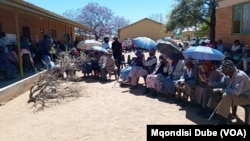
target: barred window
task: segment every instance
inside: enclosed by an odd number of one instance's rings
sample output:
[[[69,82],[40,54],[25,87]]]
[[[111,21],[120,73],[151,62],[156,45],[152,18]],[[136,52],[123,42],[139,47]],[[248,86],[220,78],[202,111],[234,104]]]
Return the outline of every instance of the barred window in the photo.
[[[233,33],[238,33],[249,34],[250,32],[250,25],[249,27],[250,23],[250,2],[246,3],[244,3],[239,5],[235,5],[233,8]]]

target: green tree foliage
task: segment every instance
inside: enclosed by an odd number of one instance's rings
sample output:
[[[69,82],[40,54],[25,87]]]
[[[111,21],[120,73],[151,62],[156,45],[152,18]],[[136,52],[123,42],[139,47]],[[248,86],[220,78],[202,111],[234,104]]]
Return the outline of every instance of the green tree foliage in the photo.
[[[210,40],[212,43],[215,39],[215,35],[216,15],[216,8],[218,5],[218,1],[221,1],[219,0],[177,0],[177,4],[171,12],[169,16],[168,17],[169,19],[166,25],[166,30],[168,31],[172,31],[176,29],[183,29],[187,27],[193,27],[191,26],[199,27],[199,24],[202,30],[203,30],[207,29],[204,27],[208,26],[207,30],[209,33]]]

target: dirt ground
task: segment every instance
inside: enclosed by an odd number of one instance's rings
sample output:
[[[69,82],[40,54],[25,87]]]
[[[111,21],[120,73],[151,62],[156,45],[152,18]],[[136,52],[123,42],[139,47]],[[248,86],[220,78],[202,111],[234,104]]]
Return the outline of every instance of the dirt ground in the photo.
[[[142,95],[143,89],[143,81],[140,77],[140,86],[136,89],[130,90],[129,87],[121,87],[114,79],[113,75],[111,79],[108,83],[101,83],[97,80],[89,78],[83,78],[79,83],[79,87],[81,90],[82,97],[63,102],[62,103],[38,112],[34,112],[34,108],[32,108],[32,103],[27,103],[29,96],[29,92],[24,93],[0,107],[0,139],[3,141],[94,141],[98,140],[113,141],[146,141],[146,128],[148,124],[187,125],[215,124],[218,121],[212,120],[208,121],[208,119],[200,117],[196,115],[199,109],[198,107],[188,106],[182,107],[173,100],[162,101],[156,98],[152,98]],[[244,119],[244,114],[243,109],[238,108],[239,122],[240,124]],[[82,73],[78,71],[77,76],[81,77]]]

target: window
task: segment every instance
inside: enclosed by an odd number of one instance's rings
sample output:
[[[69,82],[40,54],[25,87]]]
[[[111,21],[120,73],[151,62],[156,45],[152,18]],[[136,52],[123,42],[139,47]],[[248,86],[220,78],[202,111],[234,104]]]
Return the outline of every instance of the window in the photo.
[[[235,5],[233,8],[233,33],[239,33],[250,34],[250,25],[249,27],[250,23],[250,2],[242,4],[238,5]]]
[[[52,38],[56,38],[57,37],[56,32],[56,30],[51,30],[51,36]]]

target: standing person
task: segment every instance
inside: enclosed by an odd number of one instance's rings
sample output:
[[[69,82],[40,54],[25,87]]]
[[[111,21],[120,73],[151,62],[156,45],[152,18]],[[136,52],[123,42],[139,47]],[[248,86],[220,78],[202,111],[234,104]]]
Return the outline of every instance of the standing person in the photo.
[[[42,52],[43,56],[47,55],[50,56],[50,52],[52,44],[52,40],[51,39],[48,35],[44,35],[44,37],[41,42],[40,45]]]
[[[115,37],[113,38],[114,40],[112,44],[113,55],[114,59],[118,60],[117,61],[117,64],[116,64],[119,71],[120,69],[122,58],[122,44],[118,41],[118,37]]]
[[[104,37],[104,43],[102,45],[103,48],[107,49],[111,49],[110,45],[109,44],[109,37]]]
[[[230,107],[232,106],[245,105],[249,105],[250,103],[250,79],[247,74],[243,71],[238,69],[234,66],[233,62],[229,60],[224,60],[221,67],[222,73],[229,77],[229,82],[227,85],[227,87],[222,89],[222,97],[216,109],[216,114],[217,114],[224,118],[221,120],[221,124],[228,124],[228,119],[230,111]]]
[[[8,54],[9,50],[8,52],[8,48],[6,44],[6,36],[5,32],[0,32],[0,46],[2,46],[4,50],[4,54]]]

